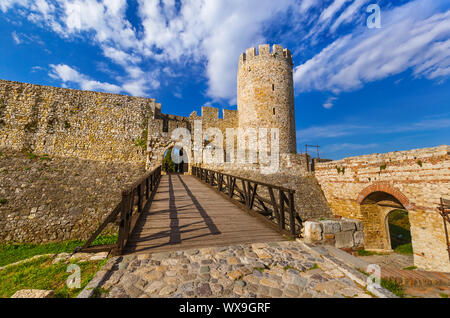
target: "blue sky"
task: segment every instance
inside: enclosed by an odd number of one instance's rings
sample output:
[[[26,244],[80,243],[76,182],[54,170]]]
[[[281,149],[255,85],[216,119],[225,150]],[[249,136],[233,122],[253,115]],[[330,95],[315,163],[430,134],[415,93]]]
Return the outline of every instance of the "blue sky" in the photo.
[[[280,44],[293,51],[297,134],[299,153],[303,144],[320,144],[322,157],[336,159],[348,156],[435,146],[450,143],[450,2],[446,0],[377,1],[373,0],[213,0],[163,0],[159,1],[91,0],[0,0],[0,79],[79,89],[92,90],[155,98],[163,105],[163,112],[186,116],[203,105],[236,109],[236,77],[238,57],[246,48],[264,43]],[[381,9],[381,28],[368,28],[366,22],[371,13],[367,11],[368,5],[376,3]]]

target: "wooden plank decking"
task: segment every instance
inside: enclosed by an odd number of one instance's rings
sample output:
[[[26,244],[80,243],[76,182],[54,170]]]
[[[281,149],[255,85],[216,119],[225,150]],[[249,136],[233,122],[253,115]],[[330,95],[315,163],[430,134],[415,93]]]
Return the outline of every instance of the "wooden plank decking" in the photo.
[[[179,175],[167,175],[162,177],[159,187],[149,212],[141,217],[125,249],[125,254],[136,253],[147,253],[217,246],[223,246],[235,244],[278,241],[283,241],[284,237],[262,221],[244,211],[198,180],[191,176]]]

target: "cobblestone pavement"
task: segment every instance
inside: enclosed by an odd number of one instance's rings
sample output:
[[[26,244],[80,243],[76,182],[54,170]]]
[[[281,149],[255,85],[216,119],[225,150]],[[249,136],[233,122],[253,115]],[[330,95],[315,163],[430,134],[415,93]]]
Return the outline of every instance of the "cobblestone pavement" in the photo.
[[[260,298],[267,297],[339,297],[356,297],[367,298],[371,297],[365,290],[343,274],[337,266],[305,251],[298,242],[287,242],[240,245],[225,247],[207,248],[173,252],[141,255],[133,255],[111,258],[102,270],[110,270],[103,283],[97,288],[95,295],[99,297],[126,298],[165,297],[256,297]]]

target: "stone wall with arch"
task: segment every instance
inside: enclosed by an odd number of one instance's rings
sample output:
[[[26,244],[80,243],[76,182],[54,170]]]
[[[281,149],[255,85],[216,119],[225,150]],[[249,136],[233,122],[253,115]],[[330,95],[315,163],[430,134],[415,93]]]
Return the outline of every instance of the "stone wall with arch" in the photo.
[[[450,262],[446,247],[446,238],[442,219],[437,210],[440,197],[450,198],[450,146],[445,145],[438,147],[403,151],[346,158],[341,160],[317,163],[315,170],[315,175],[332,210],[333,214],[363,221],[365,234],[365,247],[384,250],[389,249],[389,242],[386,236],[386,217],[393,209],[400,208],[407,209],[410,223],[415,265],[420,268],[424,269],[450,272]]]

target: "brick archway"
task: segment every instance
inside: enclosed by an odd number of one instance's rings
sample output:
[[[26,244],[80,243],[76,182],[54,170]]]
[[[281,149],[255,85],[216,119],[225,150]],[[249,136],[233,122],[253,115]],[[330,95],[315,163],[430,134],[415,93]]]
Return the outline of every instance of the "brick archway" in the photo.
[[[410,210],[414,208],[414,204],[410,202],[406,196],[401,192],[393,187],[390,183],[386,182],[377,182],[367,187],[361,191],[357,198],[358,204],[362,204],[364,200],[372,193],[377,192],[383,192],[387,193],[391,195],[395,198],[403,205],[406,210]]]

